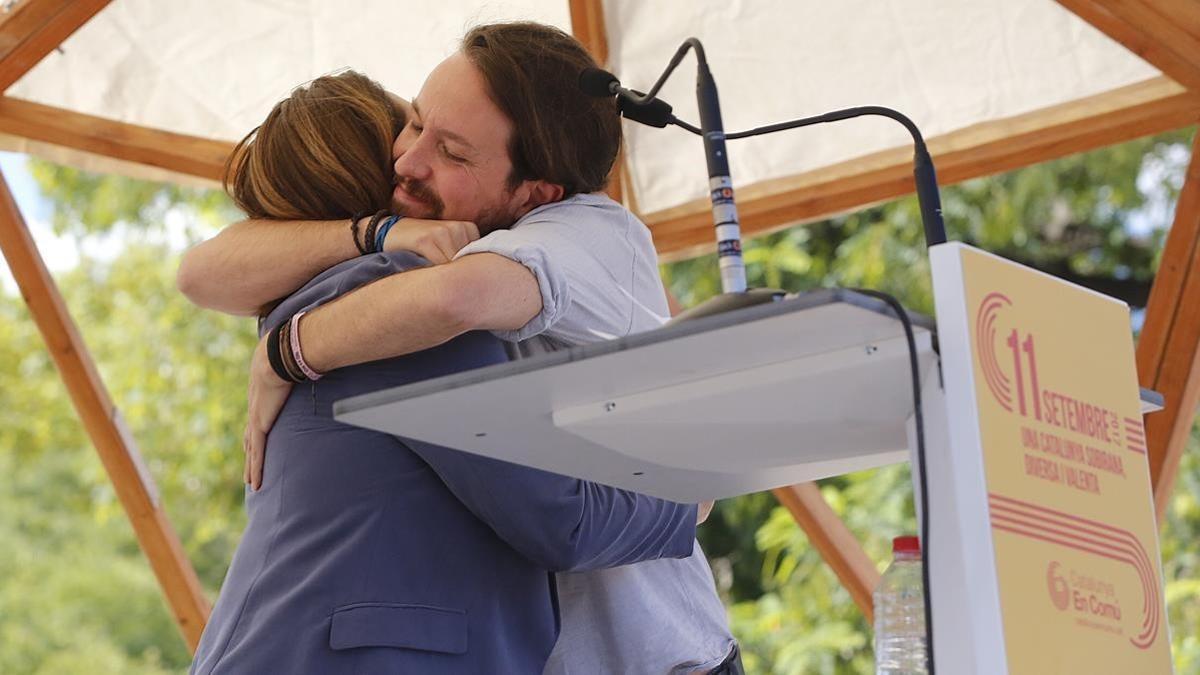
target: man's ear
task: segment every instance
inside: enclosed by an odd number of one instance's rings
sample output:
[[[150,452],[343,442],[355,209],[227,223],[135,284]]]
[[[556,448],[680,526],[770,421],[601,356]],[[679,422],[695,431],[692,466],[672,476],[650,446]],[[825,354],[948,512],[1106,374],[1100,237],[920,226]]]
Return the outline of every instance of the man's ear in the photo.
[[[563,186],[542,180],[529,180],[522,183],[521,190],[523,199],[518,208],[518,218],[541,205],[562,201],[565,190]]]

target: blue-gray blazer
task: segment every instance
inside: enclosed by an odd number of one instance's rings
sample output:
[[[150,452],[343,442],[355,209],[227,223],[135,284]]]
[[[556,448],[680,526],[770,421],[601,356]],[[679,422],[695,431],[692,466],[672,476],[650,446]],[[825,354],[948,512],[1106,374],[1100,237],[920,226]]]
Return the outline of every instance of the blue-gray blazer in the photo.
[[[337,370],[313,384],[296,385],[268,438],[263,488],[246,494],[248,525],[230,567],[191,668],[193,674],[485,673],[540,674],[558,631],[553,572],[609,567],[650,559],[691,555],[695,530],[696,508],[338,423],[331,418],[334,400],[507,360],[503,344],[487,333],[470,333],[423,353]],[[261,326],[264,331],[300,310],[314,307],[366,282],[425,263],[416,255],[399,253],[370,255],[329,269],[282,303]]]

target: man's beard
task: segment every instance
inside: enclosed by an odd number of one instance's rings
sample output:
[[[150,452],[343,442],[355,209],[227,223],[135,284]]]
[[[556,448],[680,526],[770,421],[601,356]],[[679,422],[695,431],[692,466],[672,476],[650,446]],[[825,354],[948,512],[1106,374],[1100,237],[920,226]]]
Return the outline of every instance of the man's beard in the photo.
[[[497,229],[507,229],[511,227],[517,219],[516,214],[497,208],[486,208],[481,210],[476,217],[475,222],[481,236],[485,235]]]
[[[444,219],[445,204],[438,194],[426,183],[412,178],[396,177],[396,184],[413,198],[427,206],[429,210],[428,214],[418,215],[407,213],[405,208],[399,203],[392,205],[398,215],[436,220]],[[482,236],[496,229],[508,229],[518,220],[515,213],[500,206],[483,207],[473,220]],[[511,197],[511,192],[505,194]]]
[[[429,208],[430,213],[422,216],[431,219],[442,219],[445,208],[444,203],[434,190],[422,181],[398,176],[395,181],[397,186],[405,191],[412,198],[422,203]],[[400,215],[409,215],[401,205],[397,203],[394,207]]]

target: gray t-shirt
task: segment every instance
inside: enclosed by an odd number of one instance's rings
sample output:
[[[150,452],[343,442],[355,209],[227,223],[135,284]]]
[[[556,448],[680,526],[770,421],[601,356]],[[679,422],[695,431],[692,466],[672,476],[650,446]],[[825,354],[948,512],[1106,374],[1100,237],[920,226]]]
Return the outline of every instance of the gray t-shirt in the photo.
[[[463,248],[456,257],[490,251],[526,265],[536,276],[542,297],[543,311],[518,331],[496,331],[498,338],[519,343],[519,353],[526,354],[617,337],[660,327],[670,316],[650,232],[632,213],[602,194],[583,194],[532,210],[509,230],[497,230]],[[734,642],[704,554],[697,543],[690,558],[654,560],[606,570],[557,575],[562,625],[560,635],[544,671],[548,675],[705,673],[725,658]]]

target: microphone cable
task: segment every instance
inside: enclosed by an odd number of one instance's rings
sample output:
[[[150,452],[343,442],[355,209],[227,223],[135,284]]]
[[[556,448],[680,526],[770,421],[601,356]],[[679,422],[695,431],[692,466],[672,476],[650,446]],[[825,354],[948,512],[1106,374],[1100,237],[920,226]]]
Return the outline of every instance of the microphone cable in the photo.
[[[922,135],[915,123],[901,112],[882,106],[856,106],[733,133],[726,134],[725,140],[735,140],[808,126],[839,121],[866,116],[882,116],[893,120],[905,127],[912,137],[914,145],[914,179],[921,212],[927,247],[945,243],[947,239],[933,162]],[[671,114],[667,122],[696,135],[702,135],[701,130]]]
[[[887,293],[870,289],[855,288],[850,290],[882,301],[889,306],[903,325],[908,348],[912,385],[918,478],[920,511],[922,516],[919,523],[922,560],[922,594],[924,606],[924,620],[926,631],[926,659],[929,675],[935,675],[933,646],[934,640],[930,576],[930,525],[931,515],[928,499],[928,485],[926,469],[926,450],[919,364],[914,332],[909,314],[895,297]]]

